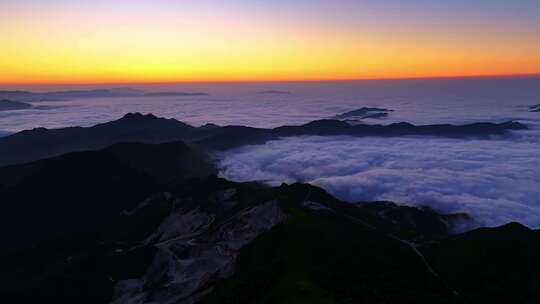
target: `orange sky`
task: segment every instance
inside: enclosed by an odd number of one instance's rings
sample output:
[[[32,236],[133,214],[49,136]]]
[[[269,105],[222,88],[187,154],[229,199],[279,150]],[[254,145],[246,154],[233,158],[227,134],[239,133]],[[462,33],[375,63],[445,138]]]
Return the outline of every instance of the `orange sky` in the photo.
[[[0,4],[0,83],[116,83],[139,82],[295,80],[385,78],[525,74],[540,74],[540,19],[535,11],[508,10],[489,6],[465,14],[467,6],[446,8],[429,7],[429,17],[425,17],[425,6],[396,9],[389,0],[386,6],[368,0],[360,8],[355,1],[345,1],[338,7],[318,1],[277,6],[249,4],[239,0],[227,5],[214,4],[210,1],[100,1],[90,4],[83,1],[59,1],[53,6],[34,0],[23,5],[8,0]]]

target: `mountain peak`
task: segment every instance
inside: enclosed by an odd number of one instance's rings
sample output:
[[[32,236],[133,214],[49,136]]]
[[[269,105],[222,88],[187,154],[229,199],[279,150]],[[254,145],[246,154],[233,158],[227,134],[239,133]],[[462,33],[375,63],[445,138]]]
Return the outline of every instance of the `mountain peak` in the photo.
[[[139,112],[134,112],[132,113],[128,113],[124,115],[121,119],[127,119],[132,120],[134,119],[138,120],[143,119],[158,119],[158,117],[150,113],[148,114],[143,114]]]

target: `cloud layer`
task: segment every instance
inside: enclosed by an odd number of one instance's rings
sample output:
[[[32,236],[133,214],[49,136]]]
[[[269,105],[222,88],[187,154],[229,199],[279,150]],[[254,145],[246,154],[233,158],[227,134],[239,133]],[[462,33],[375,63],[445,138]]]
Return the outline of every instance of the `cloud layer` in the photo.
[[[463,140],[419,137],[393,138],[309,137],[286,138],[257,146],[245,146],[219,155],[222,176],[237,181],[264,180],[272,184],[300,181],[319,185],[339,198],[353,202],[360,201],[389,200],[411,205],[428,205],[440,212],[466,212],[473,216],[478,225],[494,226],[512,221],[517,221],[536,228],[540,227],[540,143],[536,132],[528,131],[511,139],[473,140]]]

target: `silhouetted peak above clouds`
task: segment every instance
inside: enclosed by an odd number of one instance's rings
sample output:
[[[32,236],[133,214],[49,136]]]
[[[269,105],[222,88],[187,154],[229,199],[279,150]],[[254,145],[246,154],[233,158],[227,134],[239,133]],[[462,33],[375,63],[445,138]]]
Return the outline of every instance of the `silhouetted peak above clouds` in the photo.
[[[62,101],[75,99],[96,98],[127,97],[163,97],[172,96],[174,97],[205,96],[209,94],[201,92],[177,92],[173,91],[161,92],[148,92],[141,90],[129,88],[112,88],[110,89],[73,90],[42,92],[16,91],[0,91],[0,99],[8,99],[16,101],[27,102],[54,101]]]
[[[127,87],[117,87],[119,88],[114,88],[108,89],[106,90],[112,93],[128,95],[140,95],[145,94],[145,91],[138,89],[131,88]]]
[[[488,138],[494,135],[503,135],[509,131],[526,129],[526,125],[516,122],[498,123],[479,123],[463,125],[429,125],[417,126],[406,122],[387,125],[352,125],[339,120],[326,119],[314,121],[300,126],[285,126],[272,129],[255,128],[240,126],[226,126],[208,125],[197,128],[177,120],[158,117],[152,114],[129,113],[115,121],[99,124],[92,127],[72,127],[57,129],[38,129],[23,131],[0,139],[0,166],[20,162],[36,160],[45,157],[55,156],[66,152],[104,148],[108,145],[120,142],[162,143],[169,141],[183,140],[209,150],[224,150],[250,144],[259,144],[282,137],[313,135],[328,136],[339,136],[344,135],[356,137],[374,136],[383,137],[396,137],[414,135],[461,138],[473,137]]]
[[[192,93],[188,92],[148,92],[150,93],[145,93],[142,95],[152,97],[159,97],[174,96],[181,97],[200,96],[206,96],[210,95],[208,93],[196,92]]]
[[[292,93],[288,91],[276,90],[266,90],[264,91],[260,91],[259,94],[276,95],[288,95],[292,94]]]
[[[220,128],[220,126],[216,124],[211,123],[207,123],[199,127],[199,129],[215,129]]]
[[[154,120],[159,118],[151,113],[145,114],[143,114],[139,112],[135,112],[133,113],[128,113],[121,118],[119,119],[122,120]]]
[[[100,149],[116,143],[128,142],[149,143],[162,143],[180,140],[189,132],[195,128],[189,125],[173,119],[158,118],[152,114],[130,113],[117,120],[89,127],[72,127],[56,129],[39,128],[20,132],[0,138],[0,166],[31,161],[59,155],[69,152]]]
[[[96,125],[96,127],[106,127],[113,128],[119,127],[123,125],[127,126],[131,126],[133,124],[139,124],[139,127],[142,127],[146,125],[150,125],[154,128],[152,132],[166,131],[168,127],[169,128],[174,127],[185,129],[190,129],[194,127],[173,118],[168,118],[158,117],[151,113],[144,114],[139,112],[135,112],[131,113],[128,113],[119,119],[114,121]]]
[[[350,125],[346,123],[339,120],[331,119],[323,119],[319,120],[316,120],[302,125],[302,127],[309,128],[338,128],[346,128],[350,127]]]
[[[3,99],[1,100],[0,101],[0,111],[17,110],[27,109],[32,108],[32,105],[28,103]]]
[[[398,122],[400,123],[395,123],[391,124],[391,125],[401,128],[409,128],[414,127],[414,125],[410,123],[406,122]]]
[[[362,108],[350,111],[337,115],[333,118],[342,120],[347,119],[356,119],[360,120],[370,118],[383,118],[389,115],[387,114],[394,110],[384,108],[372,107],[362,107]]]

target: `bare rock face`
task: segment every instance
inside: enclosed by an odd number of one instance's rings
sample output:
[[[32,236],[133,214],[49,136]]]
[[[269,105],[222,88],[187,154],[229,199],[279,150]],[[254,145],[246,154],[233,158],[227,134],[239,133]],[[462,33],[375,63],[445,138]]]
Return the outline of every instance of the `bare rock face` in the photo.
[[[303,206],[311,210],[316,211],[326,211],[334,213],[335,211],[332,209],[322,204],[308,200],[306,200],[303,204]]]
[[[158,251],[145,275],[141,279],[119,281],[115,287],[113,299],[113,304],[131,303],[194,303],[200,296],[211,290],[213,281],[218,278],[228,277],[234,273],[234,264],[241,248],[261,234],[287,219],[287,215],[279,206],[278,201],[272,200],[239,211],[228,219],[216,223],[214,215],[202,211],[197,208],[189,211],[175,211],[165,218],[156,230],[145,242],[157,247]],[[225,191],[218,196],[222,199],[228,199],[235,193],[231,191]]]
[[[181,211],[175,211],[163,220],[157,230],[145,240],[145,244],[163,243],[169,241],[174,241],[175,239],[188,238],[194,235],[199,231],[210,224],[213,220],[212,216],[200,211],[198,208],[184,213]]]

